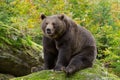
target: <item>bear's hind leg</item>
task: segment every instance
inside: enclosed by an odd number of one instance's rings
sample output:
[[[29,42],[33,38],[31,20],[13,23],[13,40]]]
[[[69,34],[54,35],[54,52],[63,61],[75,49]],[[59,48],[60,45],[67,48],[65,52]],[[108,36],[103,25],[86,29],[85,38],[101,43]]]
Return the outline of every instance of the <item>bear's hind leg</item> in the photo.
[[[83,51],[73,57],[68,65],[65,69],[64,71],[65,71],[67,75],[73,74],[75,72],[79,70],[86,69],[84,68],[92,67],[94,59],[95,59],[95,50],[94,49],[96,48],[91,47],[87,48],[83,50],[81,50]]]

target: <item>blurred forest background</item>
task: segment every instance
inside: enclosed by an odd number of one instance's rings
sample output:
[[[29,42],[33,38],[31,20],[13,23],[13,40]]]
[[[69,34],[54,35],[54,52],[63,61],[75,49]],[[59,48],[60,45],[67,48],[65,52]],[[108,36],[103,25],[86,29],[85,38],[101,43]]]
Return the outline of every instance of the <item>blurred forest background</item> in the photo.
[[[91,32],[94,36],[96,40],[98,51],[97,59],[100,62],[106,67],[108,71],[120,77],[120,0],[0,0],[0,58],[0,62],[4,61],[5,60],[1,60],[2,58],[6,59],[6,55],[7,56],[11,54],[12,56],[16,55],[20,58],[22,58],[18,56],[21,52],[22,53],[26,55],[32,56],[32,59],[35,58],[35,60],[39,61],[39,57],[37,56],[40,56],[42,52],[42,42],[41,44],[42,37],[42,33],[40,27],[41,20],[40,19],[40,14],[43,13],[47,15],[51,15],[64,13],[65,14],[70,17],[77,23],[91,31]],[[3,67],[0,67],[0,73],[1,72],[5,72],[1,70],[1,69],[5,69]],[[10,54],[5,55],[2,54],[5,52]],[[0,66],[4,66],[1,64]],[[29,60],[27,59],[26,59],[24,60]]]

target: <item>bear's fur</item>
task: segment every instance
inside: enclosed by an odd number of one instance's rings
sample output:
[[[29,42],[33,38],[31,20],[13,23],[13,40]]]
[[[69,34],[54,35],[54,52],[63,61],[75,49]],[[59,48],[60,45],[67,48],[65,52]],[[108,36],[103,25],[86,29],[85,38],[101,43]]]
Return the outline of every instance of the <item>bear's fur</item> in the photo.
[[[89,31],[82,27],[78,25],[69,18],[66,16],[62,14],[61,15],[45,16],[43,13],[41,16],[42,22],[41,27],[44,34],[43,37],[43,42],[44,60],[44,69],[53,69],[57,71],[61,71],[61,70],[65,71],[68,75],[73,73],[77,71],[85,68],[90,67],[93,65],[93,61],[95,60],[97,52],[96,48],[96,44],[94,39],[92,35]]]

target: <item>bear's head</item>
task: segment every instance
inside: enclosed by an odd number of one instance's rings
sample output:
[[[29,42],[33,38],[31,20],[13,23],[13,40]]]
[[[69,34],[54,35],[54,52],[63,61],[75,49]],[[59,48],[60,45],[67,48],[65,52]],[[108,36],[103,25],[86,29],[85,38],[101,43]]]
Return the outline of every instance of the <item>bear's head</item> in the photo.
[[[67,26],[66,25],[66,19],[65,21],[66,16],[64,14],[58,15],[49,16],[45,16],[43,13],[41,16],[42,21],[41,28],[42,26],[42,30],[45,36],[50,38],[54,38],[54,39],[59,37],[63,35],[61,34],[64,34],[66,30]]]

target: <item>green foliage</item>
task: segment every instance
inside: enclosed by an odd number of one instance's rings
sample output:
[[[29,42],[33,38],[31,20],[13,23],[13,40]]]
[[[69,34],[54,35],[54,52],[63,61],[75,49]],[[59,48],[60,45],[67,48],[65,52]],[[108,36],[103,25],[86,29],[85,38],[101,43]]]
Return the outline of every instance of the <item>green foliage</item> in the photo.
[[[31,20],[27,21],[28,20],[28,16],[24,17],[22,13],[21,15],[20,12],[24,9],[21,9],[21,11],[18,11],[20,7],[21,6],[17,7],[18,5],[17,6],[17,1],[9,1],[5,0],[7,1],[0,1],[0,15],[1,13],[0,18],[0,48],[1,50],[5,50],[7,51],[11,50],[15,53],[18,53],[18,51],[23,51],[24,53],[29,55],[33,57],[38,60],[39,57],[35,57],[38,56],[42,49],[41,45],[39,45],[32,41],[32,34],[30,33],[31,29],[29,29],[29,26],[30,26],[35,23],[33,23],[29,21]],[[30,22],[32,24],[28,25],[26,22]],[[25,11],[23,12],[26,13],[27,16],[27,13]],[[26,7],[25,5],[24,7]]]
[[[103,0],[99,0],[101,1],[94,6],[94,10],[92,14],[94,14],[93,17],[94,21],[93,24],[99,24],[99,26],[110,25],[113,23],[113,20],[110,12],[111,8],[111,3],[107,1]]]

